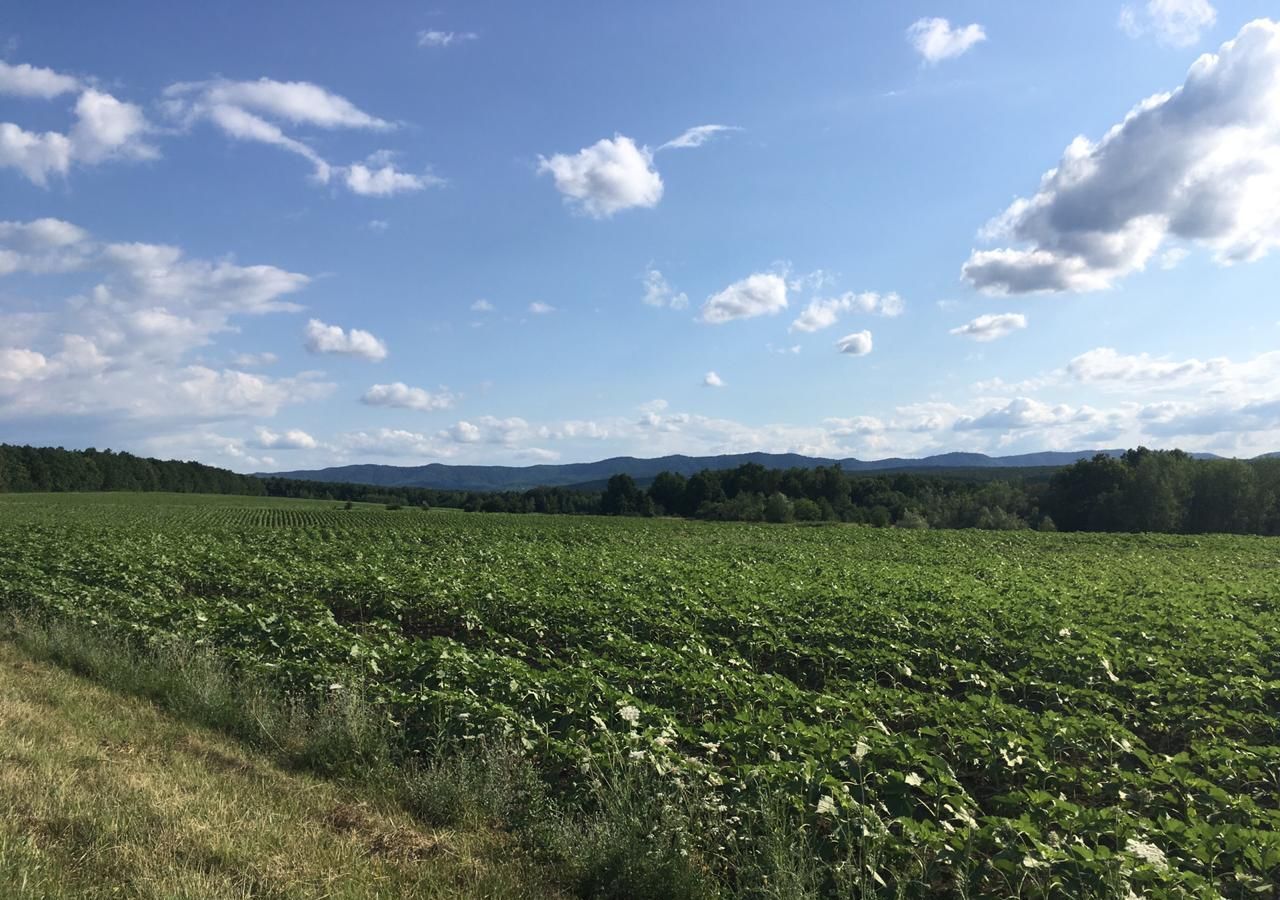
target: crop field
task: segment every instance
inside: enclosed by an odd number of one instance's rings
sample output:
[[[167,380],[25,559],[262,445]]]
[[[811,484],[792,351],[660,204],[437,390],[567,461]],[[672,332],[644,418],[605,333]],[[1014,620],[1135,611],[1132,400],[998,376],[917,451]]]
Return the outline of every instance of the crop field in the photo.
[[[414,739],[467,741],[499,733],[518,743],[560,785],[587,778],[600,759],[621,759],[700,797],[711,812],[698,852],[731,882],[733,859],[755,851],[767,809],[790,820],[826,869],[828,889],[1048,896],[1271,896],[1280,870],[1280,539],[1227,536],[1191,537],[931,531],[401,511],[315,502],[120,494],[0,496],[0,607],[44,611],[148,636],[176,635],[213,646],[242,665],[273,668],[287,683],[341,690],[362,682]]]

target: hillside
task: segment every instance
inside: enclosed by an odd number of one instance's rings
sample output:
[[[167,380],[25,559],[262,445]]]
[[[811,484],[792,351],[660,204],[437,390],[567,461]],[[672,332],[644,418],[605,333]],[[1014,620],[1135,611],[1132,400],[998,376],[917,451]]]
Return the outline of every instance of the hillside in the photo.
[[[710,456],[670,455],[656,458],[616,457],[590,463],[544,464],[523,467],[433,464],[421,466],[351,465],[320,469],[257,473],[261,475],[313,481],[354,483],[391,487],[414,487],[478,491],[526,490],[535,487],[594,485],[623,472],[643,483],[665,470],[689,476],[699,471],[731,469],[752,462],[769,469],[812,468],[839,464],[846,472],[876,472],[1010,468],[1015,469],[1065,466],[1100,452],[1117,457],[1124,451],[1111,449],[1036,453],[998,457],[977,453],[949,453],[919,458],[888,458],[879,460],[839,459],[759,452]]]

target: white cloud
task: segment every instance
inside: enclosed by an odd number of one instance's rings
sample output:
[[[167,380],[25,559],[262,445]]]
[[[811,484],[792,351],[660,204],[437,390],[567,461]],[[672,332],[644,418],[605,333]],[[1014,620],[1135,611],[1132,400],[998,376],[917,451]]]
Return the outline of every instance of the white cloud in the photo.
[[[107,302],[124,292],[132,306],[144,304],[199,307],[208,312],[261,314],[271,312],[300,310],[298,305],[282,298],[304,287],[310,280],[307,276],[266,265],[241,266],[226,260],[215,262],[185,259],[181,249],[173,246],[138,243],[115,243],[101,246],[101,262],[111,270],[113,277],[95,290],[95,301]]]
[[[978,43],[986,40],[986,34],[981,25],[971,24],[961,27],[953,27],[946,18],[922,18],[911,25],[907,31],[908,40],[927,64],[933,64],[962,55]]]
[[[381,233],[387,231],[390,227],[390,223],[388,220],[380,219],[372,219],[364,226],[370,231]]]
[[[304,345],[309,352],[320,354],[339,354],[359,357],[372,361],[381,361],[389,355],[385,343],[367,331],[352,328],[349,332],[339,326],[326,324],[317,319],[310,319],[306,327]]]
[[[39,186],[46,186],[50,175],[66,175],[70,167],[72,156],[72,146],[69,137],[56,132],[32,133],[12,123],[0,123],[0,167],[14,167],[33,183]]]
[[[7,377],[0,385],[0,417],[97,416],[118,420],[147,419],[197,420],[272,415],[285,405],[323,398],[334,388],[311,372],[280,379],[188,362],[187,354],[235,328],[234,317],[299,309],[285,298],[308,283],[308,277],[267,265],[241,266],[229,260],[211,261],[187,258],[179,248],[160,245],[97,242],[76,225],[55,218],[28,222],[0,222],[0,260],[8,260],[0,274],[17,269],[36,275],[77,270],[97,280],[89,290],[71,296],[63,306],[49,305],[37,316],[7,317],[1,333]],[[13,389],[20,374],[22,390]]]
[[[699,318],[704,323],[717,324],[764,315],[775,315],[783,311],[788,305],[786,280],[779,275],[771,273],[756,273],[729,286],[708,298],[703,304]]]
[[[704,377],[703,382],[704,386],[715,388],[722,388],[727,386],[725,381],[714,371],[708,371]]]
[[[279,449],[286,450],[315,449],[320,445],[313,437],[306,432],[299,429],[289,429],[280,434],[262,426],[255,428],[256,440],[256,446],[263,449]]]
[[[259,368],[273,365],[279,362],[279,358],[276,354],[269,352],[263,352],[259,353],[241,353],[234,356],[232,360],[233,364],[240,368]]]
[[[400,381],[389,384],[375,384],[362,396],[361,402],[367,405],[409,409],[421,411],[432,411],[450,408],[454,405],[455,397],[446,389],[442,389],[437,393],[431,393],[421,388],[411,387]]]
[[[1141,6],[1126,4],[1120,12],[1119,25],[1128,35],[1137,38],[1153,32],[1161,42],[1174,47],[1185,47],[1196,43],[1200,38],[1201,32],[1216,22],[1217,14],[1213,5],[1207,0],[1148,0]]]
[[[43,354],[28,349],[16,348],[0,349],[0,380],[14,382],[24,381],[42,376],[48,368],[48,360]]]
[[[980,342],[989,342],[1006,336],[1017,330],[1026,329],[1027,319],[1024,314],[1006,313],[1004,314],[986,314],[979,316],[966,324],[950,330],[949,334],[967,337]]]
[[[71,223],[54,218],[43,218],[28,222],[0,221],[0,275],[21,271],[39,274],[70,271],[85,265],[87,255],[91,250],[85,231]]]
[[[383,428],[368,432],[364,431],[342,434],[337,440],[339,447],[349,453],[359,453],[364,458],[370,456],[393,457],[413,457],[433,459],[449,458],[457,453],[456,449],[429,436],[407,430]]]
[[[473,302],[470,306],[470,310],[474,312],[487,313],[494,312],[495,308],[492,303],[485,299],[481,298]]]
[[[478,427],[464,420],[458,422],[447,431],[446,436],[455,441],[461,443],[478,443],[482,438],[482,432]]]
[[[1054,406],[1029,398],[1019,397],[998,408],[991,409],[976,417],[964,416],[957,419],[953,426],[957,430],[995,430],[1006,431],[1092,421],[1094,413],[1086,407],[1074,408],[1062,404]]]
[[[881,294],[874,292],[847,292],[837,297],[813,299],[789,327],[792,331],[814,332],[834,325],[843,313],[852,312],[873,313],[888,317],[894,317],[901,314],[904,308],[902,298],[896,293]]]
[[[348,166],[345,170],[345,184],[356,195],[385,197],[400,193],[417,191],[444,184],[444,180],[429,173],[417,174],[400,171],[388,160],[385,151],[370,158],[368,165],[358,163]],[[373,162],[376,158],[379,162]]]
[[[299,125],[305,124],[328,129],[354,129],[387,130],[394,127],[391,123],[362,111],[347,99],[310,82],[281,82],[263,77],[255,81],[234,81],[223,79],[173,84],[165,90],[166,97],[178,104],[176,111],[196,115],[207,115],[209,110],[220,108],[234,108]]]
[[[721,133],[742,130],[738,127],[715,124],[708,124],[689,128],[679,136],[661,145],[658,150],[685,148],[696,148],[701,146],[716,135]]]
[[[575,154],[556,154],[549,158],[540,157],[538,172],[551,174],[557,189],[571,205],[590,216],[597,218],[607,218],[622,210],[639,207],[651,208],[657,205],[663,194],[663,181],[653,166],[653,154],[648,148],[639,146],[629,137],[615,135],[614,139],[603,139]]]
[[[1100,347],[1074,357],[1066,366],[1064,374],[1070,381],[1129,393],[1139,389],[1163,390],[1194,389],[1197,396],[1223,395],[1242,399],[1265,400],[1280,393],[1280,351],[1269,351],[1242,362],[1220,357],[1203,360],[1196,358],[1177,360],[1152,356],[1146,353],[1123,354],[1110,347]]]
[[[539,301],[533,301],[528,306],[528,312],[535,315],[547,315],[555,312],[556,308],[549,304]]]
[[[840,353],[856,356],[863,356],[872,352],[872,336],[870,330],[864,330],[846,335],[837,341],[836,346]]]
[[[642,299],[645,304],[656,307],[667,307],[673,309],[685,309],[688,304],[688,298],[685,293],[675,291],[659,270],[649,267],[644,276],[645,293]]]
[[[962,273],[974,286],[991,293],[1090,291],[1108,288],[1119,278],[1142,269],[1169,238],[1207,246],[1223,265],[1260,259],[1280,243],[1280,24],[1261,19],[1247,25],[1216,54],[1205,54],[1194,63],[1180,89],[1144,100],[1096,143],[1079,136],[1067,149],[1059,165],[1044,175],[1038,192],[1030,199],[1018,199],[984,231],[989,236],[1010,238],[1024,246],[973,252]]]
[[[886,429],[885,423],[881,419],[871,416],[858,416],[846,418],[829,418],[824,420],[824,424],[835,436],[860,436],[877,435],[883,433]]]
[[[457,32],[437,30],[423,30],[418,33],[418,43],[419,47],[442,48],[458,43],[474,40],[478,38],[478,34],[471,32]]]
[[[282,125],[314,127],[329,130],[387,131],[396,128],[395,124],[365,112],[344,97],[310,82],[283,82],[262,78],[255,81],[213,80],[172,84],[164,90],[166,113],[186,127],[205,120],[233,139],[277,146],[310,161],[316,182],[328,183],[336,170],[342,177],[341,183],[354,193],[371,196],[386,196],[406,191],[419,190],[441,182],[436,176],[405,173],[393,166],[384,150],[364,162],[344,167],[331,166],[309,143],[285,133]]]
[[[145,142],[144,136],[152,130],[138,106],[118,100],[109,94],[88,88],[80,94],[74,109],[76,119],[69,134],[51,131],[40,133],[30,132],[13,123],[0,123],[0,167],[14,167],[35,185],[46,186],[50,176],[66,176],[73,164],[94,165],[113,159],[150,160],[158,155],[156,149]]]
[[[33,66],[29,64],[10,64],[0,60],[0,94],[37,99],[51,99],[63,94],[77,90],[80,84],[78,79],[47,68]]]
[[[83,92],[77,101],[75,111],[78,119],[71,132],[73,155],[77,161],[92,164],[115,158],[132,159],[153,159],[159,154],[141,138],[151,129],[140,108],[132,104],[121,101],[109,94],[90,89]]]
[[[551,463],[556,461],[560,458],[561,454],[556,451],[537,447],[529,447],[515,452],[516,458],[521,459],[533,460],[539,463]]]

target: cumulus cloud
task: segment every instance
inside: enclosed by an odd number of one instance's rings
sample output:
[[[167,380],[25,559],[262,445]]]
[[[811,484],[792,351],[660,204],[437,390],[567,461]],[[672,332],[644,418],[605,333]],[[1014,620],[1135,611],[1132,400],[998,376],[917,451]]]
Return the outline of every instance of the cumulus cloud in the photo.
[[[690,128],[677,137],[661,145],[658,150],[685,148],[695,148],[701,146],[716,135],[722,133],[742,130],[738,127],[715,124],[707,124]]]
[[[445,388],[436,393],[429,392],[421,388],[411,387],[401,381],[389,384],[375,384],[367,390],[360,400],[366,405],[408,409],[420,411],[432,411],[450,408],[454,405],[455,397]]]
[[[334,387],[310,372],[280,379],[189,362],[187,355],[235,328],[236,317],[297,310],[288,297],[308,283],[307,276],[266,265],[241,266],[228,259],[215,261],[188,258],[179,248],[153,244],[99,242],[73,223],[42,218],[32,222],[0,222],[0,274],[20,270],[35,275],[73,271],[93,279],[91,287],[33,316],[6,317],[0,332],[4,377],[0,379],[0,416],[109,415],[117,419],[204,419],[272,415],[286,405],[325,397]]]
[[[393,153],[383,150],[374,153],[363,163],[355,163],[345,168],[343,177],[347,188],[357,195],[383,197],[401,193],[418,191],[445,184],[444,180],[429,173],[418,174],[401,171],[392,162]]]
[[[445,48],[457,43],[461,43],[477,39],[479,35],[473,32],[459,32],[436,30],[424,30],[418,32],[418,46],[432,48]]]
[[[469,307],[472,312],[489,313],[495,311],[494,305],[486,299],[481,298],[473,302]]]
[[[718,388],[722,388],[726,386],[726,382],[714,371],[708,371],[704,377],[703,381],[703,385],[707,387]]]
[[[139,107],[119,100],[109,94],[90,89],[81,94],[75,106],[77,121],[71,132],[73,155],[77,161],[92,164],[115,158],[134,159],[151,159],[158,155],[155,149],[141,140],[151,128]]]
[[[9,317],[0,330],[0,419],[45,419],[86,417],[118,423],[145,421],[166,424],[273,416],[286,406],[326,397],[334,388],[312,372],[277,378],[190,362],[187,354],[235,328],[234,318],[297,308],[284,298],[307,283],[307,277],[270,266],[240,266],[230,260],[210,261],[187,258],[178,247],[100,242],[74,224],[56,219],[0,223],[0,255],[19,257],[22,270],[34,275],[75,270],[93,286],[68,298],[64,305],[47,304],[38,316]],[[243,441],[205,441],[203,430],[195,438],[175,437],[171,446],[187,454],[250,466],[263,461],[244,452]]]
[[[703,304],[699,317],[700,321],[711,324],[721,324],[731,321],[781,313],[788,305],[786,280],[779,275],[771,273],[756,273],[729,286],[708,298]]]
[[[644,276],[645,291],[642,300],[647,305],[657,307],[667,307],[673,309],[685,309],[688,304],[688,298],[685,293],[676,291],[667,281],[660,271],[649,266]]]
[[[281,433],[275,432],[265,427],[256,427],[255,432],[255,440],[256,446],[262,449],[292,450],[307,449],[315,449],[320,445],[313,437],[306,432],[299,429],[288,429]]]
[[[47,217],[28,222],[0,221],[0,275],[21,271],[39,274],[72,270],[83,266],[91,249],[87,232],[72,223],[54,218]]]
[[[45,372],[49,364],[47,358],[41,353],[27,349],[17,348],[0,349],[0,380],[15,382],[24,381],[37,378]]]
[[[1018,330],[1025,329],[1027,325],[1027,318],[1024,314],[1006,313],[1004,314],[986,314],[979,316],[966,324],[950,330],[949,334],[967,337],[980,342],[989,342],[1006,336]]]
[[[653,166],[653,153],[646,147],[638,146],[631,138],[616,134],[613,139],[604,139],[574,154],[556,154],[548,158],[540,157],[538,171],[552,176],[556,188],[575,209],[596,218],[608,218],[620,211],[631,208],[653,208],[663,196],[663,181]]]
[[[1267,255],[1280,241],[1280,23],[1259,19],[1246,25],[1235,39],[1196,61],[1179,89],[1144,100],[1097,142],[1078,136],[1067,149],[1058,166],[1044,175],[1036,195],[1018,199],[984,230],[987,236],[1014,240],[1023,246],[975,251],[961,271],[976,288],[993,293],[1090,291],[1108,288],[1121,277],[1144,268],[1164,242],[1172,238],[1210,248],[1221,265],[1252,261]]]
[[[317,319],[310,319],[304,331],[304,345],[309,352],[317,354],[336,354],[360,357],[372,361],[381,361],[387,357],[388,351],[384,342],[377,338],[371,332],[353,328],[348,331],[339,326],[327,324]]]
[[[17,64],[10,64],[0,60],[0,94],[21,97],[47,100],[77,90],[81,85],[77,78],[57,72],[49,68],[37,67],[25,63]]]
[[[535,315],[547,315],[555,312],[556,308],[549,304],[539,301],[533,301],[528,306],[528,312]]]
[[[13,167],[36,185],[45,187],[51,176],[67,176],[73,164],[94,165],[110,160],[139,160],[155,158],[159,153],[145,139],[151,128],[140,108],[133,104],[122,101],[107,93],[90,88],[81,93],[73,109],[75,120],[68,134],[52,131],[38,133],[29,131],[14,123],[0,123],[0,167]],[[31,69],[26,73],[10,77],[15,84],[27,83],[30,87],[40,83],[42,79],[31,77],[31,72],[50,72],[46,70]]]
[[[946,18],[920,18],[907,29],[908,40],[927,64],[933,64],[962,55],[978,43],[987,39],[982,25],[972,24],[954,28]]]
[[[1003,406],[991,409],[977,416],[963,416],[956,420],[953,427],[957,430],[998,430],[1005,431],[1037,427],[1045,427],[1074,422],[1088,421],[1093,415],[1087,407],[1075,408],[1061,404],[1052,406],[1030,398],[1018,397]]]
[[[337,442],[340,449],[347,453],[359,453],[362,459],[374,456],[397,458],[404,457],[439,459],[448,458],[456,454],[457,449],[426,434],[399,429],[380,428],[375,430],[346,433],[339,436]]]
[[[842,336],[835,345],[840,353],[856,356],[863,356],[872,352],[872,335],[868,329]]]
[[[1212,26],[1216,21],[1217,15],[1216,10],[1208,0],[1149,0],[1143,5],[1126,4],[1120,12],[1119,25],[1130,37],[1140,37],[1153,33],[1161,42],[1174,47],[1187,47],[1197,42],[1203,30]]]
[[[880,294],[875,292],[847,292],[837,297],[813,299],[789,327],[791,331],[814,332],[834,325],[844,313],[851,312],[873,313],[888,317],[894,317],[901,314],[905,304],[897,293]]]

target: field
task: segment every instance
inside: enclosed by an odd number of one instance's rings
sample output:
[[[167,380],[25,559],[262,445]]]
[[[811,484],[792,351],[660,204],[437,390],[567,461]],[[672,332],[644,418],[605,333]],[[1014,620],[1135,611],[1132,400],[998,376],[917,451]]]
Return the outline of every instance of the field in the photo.
[[[661,520],[513,516],[171,495],[0,495],[0,607],[44,612],[147,639],[175,634],[300,689],[365,691],[383,703],[412,742],[470,744],[499,734],[517,743],[564,793],[619,765],[643,771],[655,787],[698,800],[689,850],[705,870],[736,893],[768,892],[757,873],[808,866],[814,892],[1075,896],[1269,896],[1280,873],[1280,540],[1242,537],[1159,537],[748,525]]]

